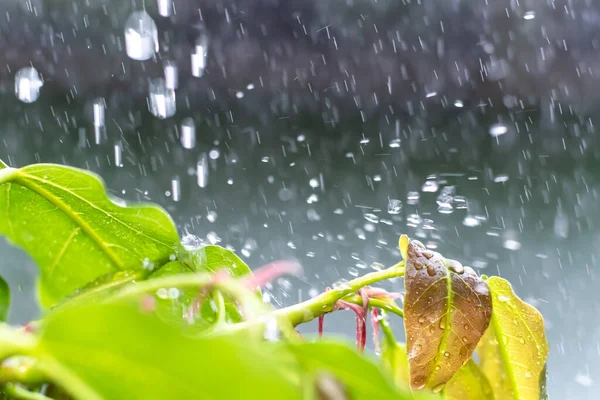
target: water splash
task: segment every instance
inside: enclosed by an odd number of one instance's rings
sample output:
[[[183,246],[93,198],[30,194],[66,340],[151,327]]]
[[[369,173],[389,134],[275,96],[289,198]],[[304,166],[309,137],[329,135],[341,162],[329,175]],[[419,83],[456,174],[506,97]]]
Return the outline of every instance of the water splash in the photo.
[[[155,53],[159,51],[158,36],[158,31],[155,22],[146,11],[137,11],[130,14],[124,25],[126,50],[127,56],[134,60],[143,61],[150,59]]]
[[[15,93],[17,98],[24,103],[34,103],[39,97],[40,93],[40,89],[43,85],[43,81],[38,71],[32,67],[25,67],[18,71],[15,76]]]

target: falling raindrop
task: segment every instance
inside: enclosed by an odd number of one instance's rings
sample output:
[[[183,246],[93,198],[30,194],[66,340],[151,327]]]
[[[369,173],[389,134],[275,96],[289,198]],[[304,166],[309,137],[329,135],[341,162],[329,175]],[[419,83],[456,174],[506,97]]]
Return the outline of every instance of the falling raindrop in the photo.
[[[93,116],[94,126],[97,127],[101,127],[105,126],[105,102],[103,98],[99,98],[93,101]]]
[[[19,100],[25,103],[33,103],[39,98],[40,92],[40,88],[44,85],[40,75],[36,69],[32,67],[25,67],[18,71],[15,76],[15,94]]]
[[[469,227],[475,227],[480,225],[480,221],[475,217],[471,215],[466,215],[463,220],[463,225]]]
[[[206,58],[207,52],[208,38],[205,34],[201,34],[196,41],[195,47],[193,52],[191,55],[191,71],[193,76],[197,77],[201,77],[204,75],[204,71],[206,67]]]
[[[207,186],[208,178],[208,158],[205,152],[200,155],[200,156],[196,166],[197,182],[199,187],[204,188]]]
[[[176,65],[169,61],[167,61],[164,67],[165,86],[169,89],[174,90],[178,88],[178,69]]]
[[[182,146],[186,149],[193,149],[196,145],[196,128],[194,119],[190,117],[183,119],[181,126],[181,135],[180,139]]]
[[[399,214],[402,208],[402,203],[400,200],[396,199],[390,199],[388,203],[387,212],[390,214],[395,215]]]
[[[149,100],[150,110],[152,114],[160,119],[165,119],[174,115],[176,111],[176,102],[175,91],[166,87],[165,80],[164,78],[156,78],[149,82]]]
[[[173,201],[177,202],[180,201],[181,189],[180,184],[180,180],[179,176],[174,176],[171,181],[172,193],[172,197]]]
[[[441,191],[436,200],[438,207],[438,211],[443,214],[449,214],[453,212],[453,203],[455,195],[455,186],[445,186]]]
[[[420,197],[420,196],[419,192],[413,191],[409,191],[407,197],[407,204],[412,205],[417,205],[419,201]]]
[[[124,26],[125,34],[126,53],[132,60],[143,61],[150,59],[159,49],[158,40],[158,31],[155,22],[146,11],[134,11],[127,19]]]
[[[497,137],[505,134],[508,132],[508,128],[504,125],[500,124],[495,124],[491,126],[489,130],[489,134],[493,137]]]
[[[434,193],[438,191],[439,186],[436,180],[428,180],[423,184],[422,189],[422,191],[425,192]]]
[[[117,141],[114,146],[114,160],[115,166],[119,167],[123,167],[122,156],[122,150],[123,150],[121,141]]]
[[[168,17],[172,15],[173,13],[173,0],[157,0],[158,10],[159,14],[164,17]]]
[[[217,149],[213,149],[209,152],[209,156],[211,160],[217,160],[220,156],[220,151]]]

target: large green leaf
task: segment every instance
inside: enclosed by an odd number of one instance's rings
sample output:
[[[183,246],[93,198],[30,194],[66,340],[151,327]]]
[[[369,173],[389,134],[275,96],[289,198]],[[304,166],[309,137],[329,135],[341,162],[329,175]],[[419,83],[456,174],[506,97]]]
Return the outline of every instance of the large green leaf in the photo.
[[[10,289],[8,283],[0,276],[0,322],[5,322],[8,318],[10,307]]]
[[[332,375],[340,381],[348,392],[352,400],[390,399],[397,400],[413,399],[418,400],[429,400],[437,398],[424,393],[418,394],[412,394],[408,388],[404,389],[397,387],[387,375],[383,374],[380,368],[373,362],[367,358],[358,354],[356,349],[346,343],[330,341],[306,342],[293,346],[293,350],[300,362],[307,371],[313,374],[328,373]]]
[[[183,263],[188,266],[191,271],[200,272],[215,272],[221,270],[226,270],[232,277],[239,277],[251,274],[250,268],[232,251],[217,245],[203,245],[196,247],[185,247],[186,238],[183,239],[184,244],[177,245],[177,255],[179,260]]]
[[[509,400],[538,400],[545,397],[545,367],[549,349],[545,335],[544,322],[542,315],[533,307],[523,301],[515,295],[509,282],[499,277],[491,277],[487,281],[492,293],[494,311],[490,325],[478,347],[478,353],[482,369],[492,385],[496,399]]]
[[[27,251],[37,263],[41,272],[39,287],[41,304],[51,306],[75,290],[99,277],[122,270],[138,270],[149,269],[164,264],[174,252],[174,246],[178,241],[178,236],[171,218],[160,208],[152,205],[138,204],[127,206],[117,204],[107,197],[102,181],[94,174],[74,168],[50,164],[39,164],[17,169],[7,167],[5,163],[0,163],[0,233]]]
[[[199,339],[185,337],[178,328],[160,321],[154,314],[143,311],[137,302],[129,303],[90,304],[62,309],[58,308],[47,317],[36,352],[40,364],[56,383],[71,391],[76,399],[85,400],[142,399],[146,400],[183,399],[300,399],[299,382],[294,378],[298,375],[281,366],[289,366],[290,352],[273,351],[274,344],[256,341],[233,335]]]
[[[391,373],[397,386],[409,386],[409,369],[406,345],[402,343],[391,343],[384,341],[381,346],[381,357],[383,364]]]
[[[472,269],[463,267],[456,262],[445,259],[440,255],[424,248],[419,242],[400,240],[402,254],[406,254],[405,275],[404,321],[406,333],[411,387],[416,389],[429,388],[439,392],[459,368],[468,361],[489,323],[492,311],[492,303],[488,286]]]
[[[490,383],[477,364],[472,360],[470,360],[458,370],[444,388],[444,399],[451,400],[494,400],[494,395]]]

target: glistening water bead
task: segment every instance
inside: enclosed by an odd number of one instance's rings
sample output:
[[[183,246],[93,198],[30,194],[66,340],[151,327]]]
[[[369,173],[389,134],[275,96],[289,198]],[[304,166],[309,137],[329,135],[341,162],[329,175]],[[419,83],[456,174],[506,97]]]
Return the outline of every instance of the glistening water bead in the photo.
[[[144,61],[149,59],[159,50],[158,37],[158,31],[155,22],[146,11],[137,11],[130,14],[124,25],[126,52],[131,59],[139,61]]]
[[[43,85],[43,82],[37,70],[32,67],[25,67],[18,71],[15,76],[15,93],[17,98],[24,103],[34,103],[39,97],[40,93],[40,89]]]
[[[165,62],[164,70],[165,84],[168,89],[176,90],[178,87],[178,70],[177,66],[173,63],[169,61]]]
[[[158,11],[159,15],[163,16],[164,17],[168,17],[172,15],[173,13],[173,0],[157,0]]]
[[[206,67],[206,56],[208,43],[208,39],[205,34],[200,35],[196,41],[194,52],[191,55],[191,71],[193,76],[198,77],[202,77],[204,74],[204,70]]]
[[[197,182],[199,187],[204,188],[207,186],[208,176],[208,158],[206,153],[202,153],[197,163],[196,171],[197,175]]]

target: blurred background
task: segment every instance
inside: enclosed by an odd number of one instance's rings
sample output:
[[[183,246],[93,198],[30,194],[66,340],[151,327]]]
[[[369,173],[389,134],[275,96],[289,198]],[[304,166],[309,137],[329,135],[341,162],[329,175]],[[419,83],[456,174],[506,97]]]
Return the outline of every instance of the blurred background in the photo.
[[[550,399],[596,399],[600,397],[600,293],[598,280],[600,253],[600,151],[596,130],[600,105],[600,3],[588,0],[154,0],[3,0],[0,6],[0,158],[15,167],[43,161],[85,168],[102,175],[111,194],[127,201],[152,201],[168,209],[181,231],[235,250],[254,269],[276,259],[296,260],[304,266],[303,277],[278,279],[268,290],[267,300],[280,307],[312,297],[334,282],[398,262],[397,238],[403,232],[450,258],[457,259],[483,273],[508,278],[519,296],[539,308],[545,317],[550,347],[548,386]],[[37,269],[26,254],[1,240],[0,272],[13,287],[12,322],[22,323],[39,315],[33,291]],[[353,337],[354,316],[340,312],[325,320],[326,331]],[[402,291],[402,281],[388,283],[387,289]],[[302,333],[316,332],[316,324],[306,324]]]

